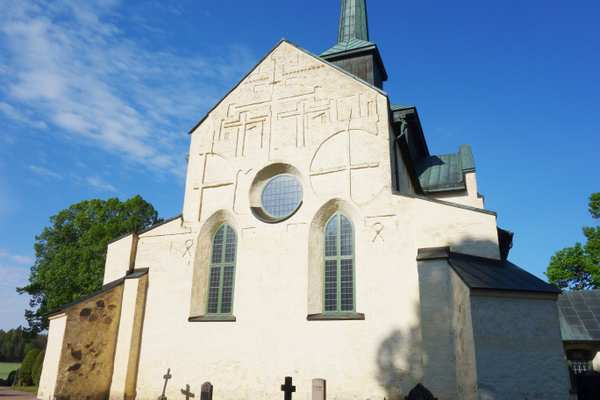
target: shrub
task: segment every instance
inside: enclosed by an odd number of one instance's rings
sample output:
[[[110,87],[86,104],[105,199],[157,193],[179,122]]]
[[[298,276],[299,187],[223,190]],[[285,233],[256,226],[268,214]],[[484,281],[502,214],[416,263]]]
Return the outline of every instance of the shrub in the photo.
[[[45,352],[44,351],[40,351],[35,360],[32,369],[32,379],[35,386],[39,386],[40,379],[42,370]]]
[[[6,380],[7,384],[7,386],[11,386],[15,384],[18,372],[18,370],[13,370],[15,371],[10,372]]]
[[[33,385],[33,381],[32,370],[36,359],[40,352],[40,349],[32,348],[26,355],[21,365],[19,374],[19,378],[18,382],[20,386],[29,386]]]

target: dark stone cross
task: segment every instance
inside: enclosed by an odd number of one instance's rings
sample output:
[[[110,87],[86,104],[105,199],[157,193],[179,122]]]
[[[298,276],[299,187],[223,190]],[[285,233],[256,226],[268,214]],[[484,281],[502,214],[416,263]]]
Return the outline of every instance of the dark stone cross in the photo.
[[[172,376],[170,373],[170,367],[167,372],[163,377],[164,381],[165,380],[161,396],[157,399],[160,400],[168,400],[165,394],[168,381],[168,380],[172,378]]]
[[[292,400],[292,393],[296,392],[296,387],[292,385],[292,377],[285,377],[285,384],[281,385],[281,389],[284,393],[284,400]]]
[[[195,397],[195,393],[194,395],[190,390],[190,386],[188,383],[185,390],[181,389],[181,393],[186,396],[186,400],[188,400]]]
[[[409,394],[406,398],[406,400],[437,400],[430,391],[421,384],[418,384],[416,387],[411,390]]]

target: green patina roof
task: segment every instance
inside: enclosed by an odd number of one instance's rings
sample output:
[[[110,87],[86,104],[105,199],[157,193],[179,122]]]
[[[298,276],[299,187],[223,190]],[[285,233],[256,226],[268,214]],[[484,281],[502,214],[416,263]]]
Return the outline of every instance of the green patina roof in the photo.
[[[425,192],[433,192],[455,190],[465,190],[464,173],[475,171],[475,164],[470,145],[461,145],[458,153],[442,155],[435,155],[426,157],[418,162],[416,167],[420,184]]]
[[[324,56],[367,47],[374,46],[374,43],[369,41],[368,22],[366,0],[341,0],[341,11],[338,36],[338,42],[332,47],[320,55]]]

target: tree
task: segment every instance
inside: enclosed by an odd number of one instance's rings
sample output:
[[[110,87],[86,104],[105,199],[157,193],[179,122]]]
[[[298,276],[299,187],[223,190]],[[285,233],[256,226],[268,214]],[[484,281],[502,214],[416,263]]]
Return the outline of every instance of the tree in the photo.
[[[44,335],[39,335],[35,333],[26,331],[20,327],[19,328],[6,331],[0,330],[0,362],[21,362],[27,352],[34,348],[41,349],[45,349],[47,337]]]
[[[574,246],[565,248],[555,253],[551,260],[546,272],[550,282],[564,289],[579,290],[593,289],[600,288],[600,226],[593,227],[583,227],[583,233],[586,239],[586,244],[576,243]],[[590,196],[589,203],[589,211],[593,218],[597,219],[600,218],[600,193],[595,193]]]
[[[33,383],[35,386],[39,386],[42,371],[45,352],[46,351],[42,351],[40,352],[39,352],[33,364],[32,371],[32,379]]]
[[[107,247],[109,242],[125,234],[139,231],[159,222],[158,214],[154,207],[138,195],[123,202],[115,198],[107,200],[88,200],[73,205],[50,218],[51,226],[45,228],[40,235],[36,236],[34,248],[36,259],[31,269],[28,286],[16,289],[21,294],[25,293],[31,295],[30,305],[31,309],[26,311],[25,315],[31,331],[38,332],[47,328],[47,322],[44,315],[101,288]]]
[[[33,375],[32,375],[34,364],[36,359],[40,353],[40,349],[33,349],[27,353],[19,369],[19,386],[29,386],[33,385]]]

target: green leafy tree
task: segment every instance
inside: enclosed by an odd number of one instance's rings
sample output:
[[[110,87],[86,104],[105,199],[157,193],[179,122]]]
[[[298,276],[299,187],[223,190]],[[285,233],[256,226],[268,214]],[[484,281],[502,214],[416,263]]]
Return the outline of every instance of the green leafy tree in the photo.
[[[107,245],[111,241],[125,234],[142,230],[160,221],[154,207],[139,196],[123,201],[115,198],[107,200],[88,200],[73,205],[50,218],[51,226],[45,228],[36,239],[34,247],[36,259],[31,271],[28,286],[16,289],[20,293],[25,293],[31,296],[30,305],[31,309],[26,311],[25,315],[31,331],[38,332],[47,328],[47,321],[44,317],[47,313],[100,289],[102,284]]]
[[[39,386],[42,371],[45,352],[41,351],[42,352],[39,352],[34,362],[32,369],[32,379],[33,383],[35,386]]]
[[[593,227],[583,227],[583,233],[586,239],[586,244],[577,243],[573,246],[560,250],[552,257],[546,273],[550,282],[564,289],[579,290],[593,289],[600,288],[600,226]],[[600,218],[600,193],[595,193],[590,196],[589,203],[589,211],[593,218],[597,219]]]
[[[19,386],[30,386],[34,383],[32,374],[34,365],[36,359],[40,353],[40,349],[33,349],[27,353],[20,367],[19,372]]]

